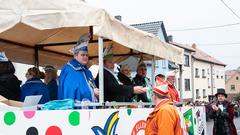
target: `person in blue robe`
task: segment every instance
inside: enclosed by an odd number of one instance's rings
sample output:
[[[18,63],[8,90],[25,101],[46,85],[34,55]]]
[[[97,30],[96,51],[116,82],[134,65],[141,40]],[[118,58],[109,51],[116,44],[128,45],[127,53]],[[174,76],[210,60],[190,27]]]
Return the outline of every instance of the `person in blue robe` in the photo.
[[[50,100],[49,96],[49,92],[47,87],[40,79],[40,72],[38,68],[34,67],[30,68],[29,68],[26,74],[27,81],[22,85],[21,90],[20,99],[22,102],[24,101],[26,96],[37,95],[42,95],[42,97],[39,103],[39,104],[43,104],[49,101]]]
[[[75,101],[85,101],[96,102],[99,91],[94,82],[93,77],[90,71],[87,67],[88,59],[88,51],[87,46],[90,39],[90,34],[86,34],[82,36],[81,36],[79,40],[72,50],[70,51],[74,54],[74,58],[69,61],[62,69],[60,76],[59,83],[58,95],[58,99],[62,100],[63,99],[72,99]]]
[[[47,65],[46,67],[45,65],[44,71],[45,69],[45,74],[44,83],[46,84],[49,91],[50,100],[57,100],[58,96],[58,91],[57,76],[57,72],[56,68],[55,68],[51,65]]]

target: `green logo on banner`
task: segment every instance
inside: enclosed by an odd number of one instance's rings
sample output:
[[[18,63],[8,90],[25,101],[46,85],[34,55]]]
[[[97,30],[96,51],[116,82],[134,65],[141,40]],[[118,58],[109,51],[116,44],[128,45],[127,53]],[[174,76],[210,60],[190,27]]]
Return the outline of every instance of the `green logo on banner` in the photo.
[[[194,130],[193,115],[192,108],[190,109],[184,113],[184,117],[186,126],[186,131],[187,131],[189,135],[194,135]]]

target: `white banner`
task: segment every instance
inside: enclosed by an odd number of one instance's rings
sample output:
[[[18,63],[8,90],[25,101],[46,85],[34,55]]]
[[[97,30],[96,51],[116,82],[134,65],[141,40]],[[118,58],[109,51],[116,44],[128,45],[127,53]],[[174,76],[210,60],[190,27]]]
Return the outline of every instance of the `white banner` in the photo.
[[[0,135],[13,135],[17,134],[22,135],[87,135],[144,135],[146,123],[146,119],[149,114],[153,109],[151,108],[148,109],[144,108],[139,108],[137,109],[100,109],[74,110],[42,111],[12,111],[8,112],[0,111],[0,118],[2,118],[0,121]],[[179,108],[182,117],[183,123],[187,126],[184,128],[185,134],[193,135],[197,135],[206,134],[204,129],[206,128],[205,110],[202,106],[198,108]]]

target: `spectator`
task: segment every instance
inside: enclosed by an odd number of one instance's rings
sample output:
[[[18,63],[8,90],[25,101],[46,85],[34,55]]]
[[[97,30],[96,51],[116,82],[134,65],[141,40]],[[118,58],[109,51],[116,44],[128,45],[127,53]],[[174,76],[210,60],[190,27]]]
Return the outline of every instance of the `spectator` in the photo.
[[[111,51],[111,47],[106,49],[105,48],[104,55],[105,55],[104,58],[104,101],[112,101],[123,102],[127,102],[131,100],[132,99],[127,99],[133,94],[140,94],[146,92],[146,89],[142,88],[144,87],[139,86],[125,85],[121,84],[114,72],[113,53],[109,51]],[[99,74],[98,74],[95,81],[97,86],[99,87]]]
[[[45,65],[44,71],[45,69],[45,74],[44,83],[46,84],[49,91],[50,100],[57,100],[58,92],[57,76],[57,71],[53,66],[49,65],[47,65],[46,67]]]
[[[147,119],[146,124],[145,135],[180,135],[181,133],[181,126],[180,117],[178,113],[177,109],[174,105],[171,99],[169,99],[168,94],[168,86],[167,82],[160,82],[162,81],[157,79],[156,83],[156,87],[153,90],[153,100],[156,105],[152,113],[150,113]]]
[[[71,99],[79,101],[84,101],[97,102],[97,98],[99,94],[99,91],[94,82],[92,74],[87,67],[88,59],[88,46],[87,48],[90,38],[90,33],[89,33],[82,35],[77,43],[71,51],[75,57],[72,59],[63,67],[60,75],[58,93],[58,99]]]
[[[169,71],[166,75],[166,79],[168,83],[169,94],[170,98],[171,99],[175,102],[177,103],[181,101],[180,100],[179,94],[177,90],[174,85],[175,81],[176,77],[175,79],[176,72],[174,71]]]
[[[209,113],[209,117],[214,120],[213,135],[237,135],[236,127],[235,126],[233,121],[234,115],[234,105],[230,102],[226,100],[227,96],[224,89],[217,89],[217,93],[215,95],[217,98],[217,102],[211,104],[211,109]]]
[[[21,88],[21,101],[25,101],[24,100],[26,96],[37,95],[42,95],[42,97],[39,103],[42,104],[43,104],[49,101],[50,100],[49,96],[49,92],[46,85],[40,80],[40,72],[38,68],[34,67],[30,68],[29,68],[26,74],[27,81],[23,85]]]
[[[147,71],[147,69],[145,63],[140,63],[137,68],[137,73],[136,75],[133,79],[133,84],[136,85],[142,86],[148,88],[147,92],[140,94],[134,97],[137,101],[141,101],[140,100],[144,102],[151,102],[152,100],[152,85],[149,78],[146,77]]]
[[[21,81],[14,75],[15,71],[14,65],[13,64],[6,56],[4,52],[0,52],[0,86],[0,95],[1,95],[8,99],[13,100],[20,101],[20,89]]]

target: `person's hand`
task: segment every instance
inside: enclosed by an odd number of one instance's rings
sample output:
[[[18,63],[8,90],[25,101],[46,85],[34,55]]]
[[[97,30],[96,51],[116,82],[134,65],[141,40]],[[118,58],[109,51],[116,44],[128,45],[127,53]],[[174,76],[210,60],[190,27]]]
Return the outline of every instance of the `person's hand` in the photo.
[[[148,90],[147,89],[142,87],[143,86],[134,86],[133,89],[133,93],[135,94],[139,94],[144,93]]]
[[[99,95],[99,89],[98,88],[94,88],[94,95],[98,97]]]
[[[214,111],[218,111],[219,108],[215,105],[212,105],[212,108]]]

